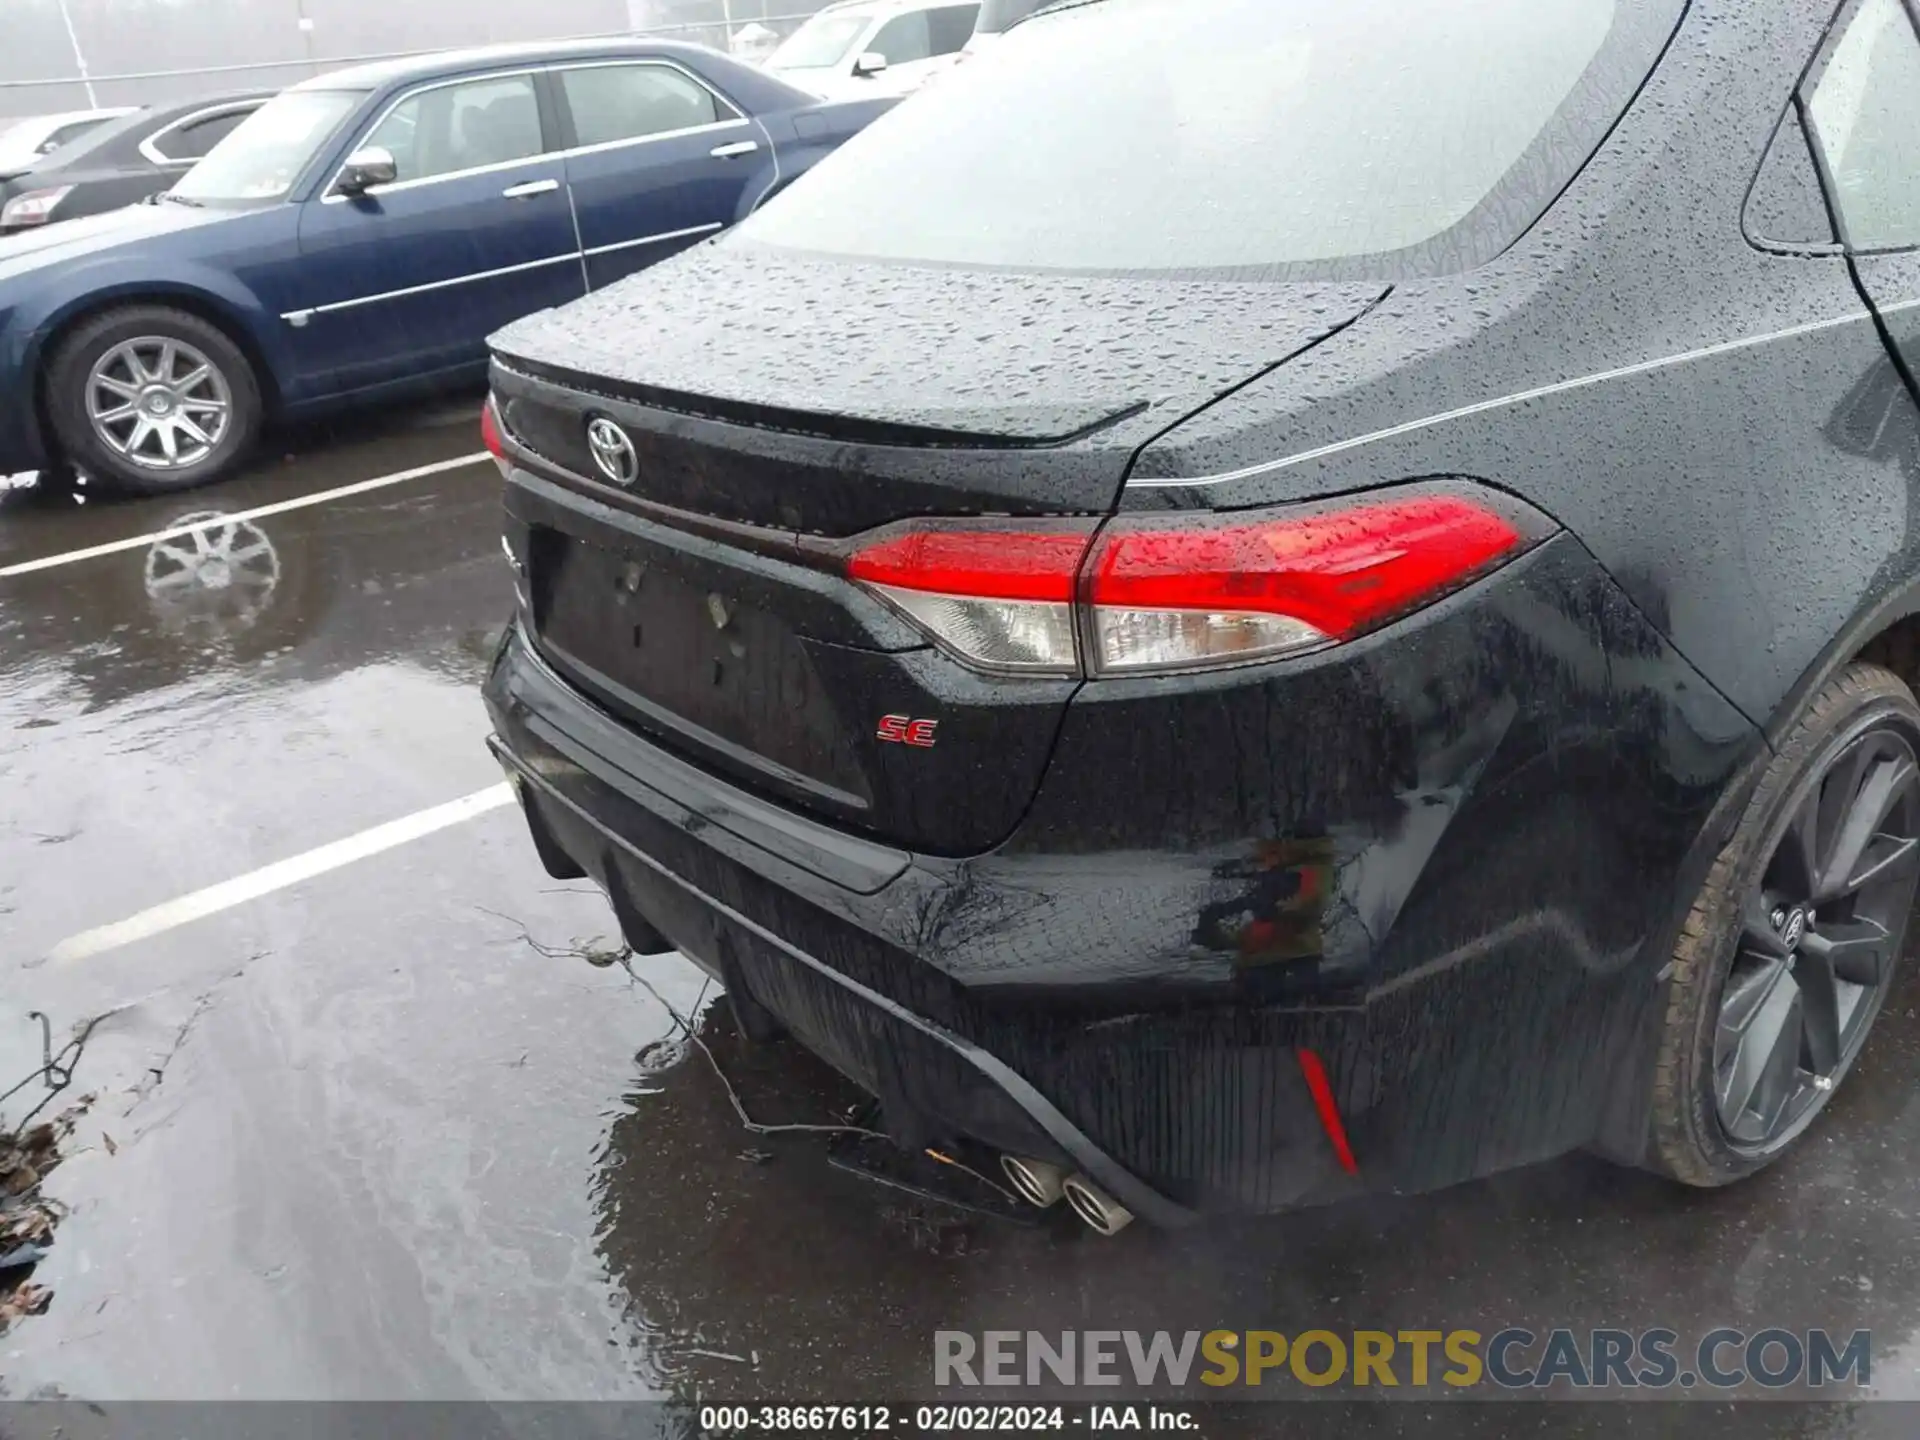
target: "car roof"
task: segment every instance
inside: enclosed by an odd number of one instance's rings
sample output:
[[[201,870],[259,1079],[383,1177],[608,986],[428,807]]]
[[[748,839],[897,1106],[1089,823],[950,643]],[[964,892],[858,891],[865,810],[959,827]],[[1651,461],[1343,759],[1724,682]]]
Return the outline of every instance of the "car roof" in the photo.
[[[82,109],[0,119],[0,131],[15,127],[36,127],[46,132],[72,122],[93,118],[111,119],[133,113],[133,107],[108,107],[92,109]]]
[[[91,142],[97,136],[102,141],[129,133],[144,134],[201,111],[246,103],[263,102],[278,92],[269,89],[227,91],[209,94],[203,93],[184,99],[157,102],[128,113],[108,122],[76,144]]]
[[[201,111],[246,103],[263,103],[275,93],[269,89],[202,94],[189,99],[163,102],[140,109],[106,122],[57,151],[34,167],[34,173],[61,174],[118,169],[142,163],[138,147],[142,141],[167,127]]]
[[[240,90],[198,95],[188,99],[157,103],[139,113],[149,119],[176,118],[194,113],[200,110],[269,99],[278,92],[271,89]]]
[[[394,83],[458,75],[503,64],[548,64],[571,60],[663,55],[677,58],[710,57],[718,53],[701,46],[678,42],[628,38],[511,44],[430,53],[368,63],[322,74],[289,88],[296,90],[377,90]]]

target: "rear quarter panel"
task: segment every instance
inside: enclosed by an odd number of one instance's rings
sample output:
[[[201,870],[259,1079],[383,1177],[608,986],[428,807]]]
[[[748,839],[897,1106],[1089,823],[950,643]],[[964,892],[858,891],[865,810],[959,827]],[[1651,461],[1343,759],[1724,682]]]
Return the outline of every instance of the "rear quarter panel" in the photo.
[[[1920,564],[1912,515],[1917,417],[1842,257],[1765,253],[1747,244],[1740,224],[1747,188],[1832,7],[1821,0],[1763,7],[1695,0],[1670,52],[1621,126],[1548,215],[1509,251],[1473,273],[1401,283],[1365,322],[1223,401],[1146,450],[1122,502],[1132,508],[1269,505],[1442,473],[1471,476],[1523,496],[1576,534],[1677,649],[1758,725],[1786,710],[1854,619],[1882,608]]]

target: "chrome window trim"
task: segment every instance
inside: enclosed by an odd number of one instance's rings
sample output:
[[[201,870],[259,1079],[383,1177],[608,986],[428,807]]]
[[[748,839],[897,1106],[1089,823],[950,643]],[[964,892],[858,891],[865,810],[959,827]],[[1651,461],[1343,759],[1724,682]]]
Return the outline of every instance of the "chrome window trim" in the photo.
[[[371,187],[360,193],[367,196],[378,196],[409,191],[455,180],[519,169],[545,161],[558,160],[564,152],[550,151],[538,155],[445,173],[410,181],[402,181]],[[329,193],[323,197],[322,204],[341,204],[360,197]]]
[[[741,118],[641,136],[576,147],[559,153],[564,158],[591,155],[667,140],[708,133],[714,133],[751,126],[752,121]]]
[[[538,96],[537,76],[548,67],[530,65],[504,70],[465,75],[423,82],[395,96],[370,124],[363,128],[346,153],[347,157],[360,150],[400,106],[421,95],[457,86],[526,77],[533,86],[537,104]],[[557,157],[564,152],[545,149],[538,154],[391,184],[371,187],[362,193],[371,196],[392,193],[522,166]],[[344,158],[325,186],[321,203],[330,204],[346,203],[351,197],[334,192],[346,164]]]
[[[233,113],[256,111],[266,103],[265,99],[252,101],[223,103],[207,107],[190,113],[152,133],[139,142],[137,148],[142,157],[159,167],[192,166],[198,159],[190,157],[176,158],[160,150],[158,141],[191,124]]]
[[[304,327],[314,316],[349,310],[390,300],[442,290],[470,283],[497,278],[559,264],[575,262],[578,258],[576,252],[567,252],[556,256],[356,298],[282,313],[280,319],[297,328]]]
[[[595,59],[526,67],[421,83],[396,97],[362,130],[347,154],[360,149],[399,106],[423,93],[458,85],[572,70],[637,66],[662,66],[677,71],[709,93],[736,118],[703,125],[589,145],[544,151],[537,155],[368,188],[363,194],[375,197],[549,160],[596,154],[627,147],[748,126],[752,124],[739,107],[695,72],[665,57],[633,56]],[[342,204],[353,198],[333,192],[345,167],[344,161],[324,187],[322,204]]]
[[[606,68],[622,68],[630,66],[660,66],[677,71],[713,96],[715,100],[735,117],[735,121],[744,123],[747,117],[743,110],[702,76],[666,56],[628,56],[564,62],[547,67],[554,74],[569,70]],[[661,132],[665,133],[688,133],[692,130],[711,127],[689,127],[689,132]],[[636,141],[657,137],[630,137]],[[729,121],[716,121],[716,125],[734,123]]]

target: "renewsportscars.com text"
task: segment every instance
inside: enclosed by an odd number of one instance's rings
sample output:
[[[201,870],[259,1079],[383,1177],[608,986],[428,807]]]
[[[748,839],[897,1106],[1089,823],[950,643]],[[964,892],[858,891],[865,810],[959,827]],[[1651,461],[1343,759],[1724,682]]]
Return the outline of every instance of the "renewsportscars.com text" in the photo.
[[[934,1338],[934,1378],[937,1386],[1211,1387],[1214,1392],[1263,1386],[1470,1387],[1490,1385],[1508,1389],[1678,1389],[1844,1385],[1863,1389],[1871,1383],[1871,1332],[1716,1329],[1686,1341],[1673,1329],[1558,1328],[1542,1333],[1511,1327],[1487,1333],[1471,1329],[1386,1331],[1313,1329],[1290,1334],[1276,1331],[937,1331]]]

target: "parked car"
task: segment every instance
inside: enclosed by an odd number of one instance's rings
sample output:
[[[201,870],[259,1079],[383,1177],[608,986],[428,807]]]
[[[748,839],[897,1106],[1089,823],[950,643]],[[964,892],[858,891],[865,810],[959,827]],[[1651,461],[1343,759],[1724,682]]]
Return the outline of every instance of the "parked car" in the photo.
[[[922,0],[841,0],[810,17],[765,62],[769,72],[831,100],[877,95],[905,96],[954,64],[973,33],[980,7],[979,0],[959,4]]]
[[[110,108],[68,112],[0,122],[0,180],[4,180],[30,167],[39,160],[106,123],[133,112],[131,107]]]
[[[963,51],[963,58],[976,55],[989,48],[1011,27],[1055,0],[982,0],[975,28]]]
[[[10,179],[0,180],[0,236],[119,208],[168,188],[269,98],[270,91],[198,99],[151,107],[98,127]]]
[[[1747,1176],[1794,1147],[1846,1079],[1892,986],[1920,870],[1920,150],[1920,37],[1898,1],[1568,0],[1129,1],[1036,14],[712,247],[497,336],[488,434],[508,473],[506,535],[521,601],[486,689],[496,740],[548,870],[604,886],[636,950],[679,949],[720,977],[751,1034],[785,1028],[877,1095],[889,1131],[912,1147],[984,1146],[1032,1200],[1066,1198],[1095,1229],[1435,1188],[1582,1146],[1705,1187]],[[1906,1094],[1850,1110],[1855,1127],[1904,1112]],[[1910,1086],[1897,1054],[1872,1083]]]
[[[156,201],[0,243],[0,474],[34,468],[56,455],[108,485],[144,492],[189,488],[231,471],[268,419],[483,377],[486,334],[513,318],[578,297],[723,230],[887,108],[888,99],[834,106],[708,49],[662,42],[622,41],[503,48],[381,63],[305,81],[266,103]]]

